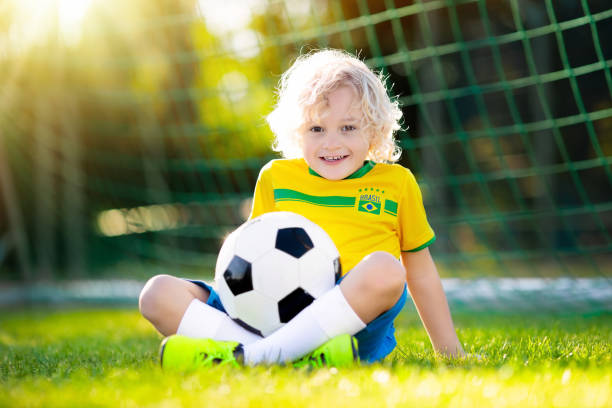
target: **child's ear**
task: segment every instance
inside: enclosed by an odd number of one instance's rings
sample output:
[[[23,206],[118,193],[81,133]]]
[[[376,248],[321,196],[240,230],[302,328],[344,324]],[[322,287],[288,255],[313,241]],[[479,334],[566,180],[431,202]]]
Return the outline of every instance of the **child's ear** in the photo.
[[[377,151],[379,149],[381,142],[381,138],[376,136],[376,134],[374,130],[372,130],[368,132],[368,141],[369,145],[368,150],[368,155],[367,155],[371,160],[372,156],[372,153]]]
[[[370,127],[367,131],[366,136],[366,140],[368,141],[369,147],[368,153],[375,149],[376,146],[378,141],[375,134],[374,130]]]

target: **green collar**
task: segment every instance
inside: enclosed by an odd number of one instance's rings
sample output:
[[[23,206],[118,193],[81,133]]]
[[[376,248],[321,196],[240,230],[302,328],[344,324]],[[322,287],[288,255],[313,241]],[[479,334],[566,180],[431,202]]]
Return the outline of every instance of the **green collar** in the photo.
[[[362,177],[370,171],[374,167],[376,163],[370,160],[366,161],[365,161],[363,166],[359,169],[350,175],[345,178],[343,180],[360,178]],[[309,174],[322,178],[322,176],[321,176],[309,167]]]

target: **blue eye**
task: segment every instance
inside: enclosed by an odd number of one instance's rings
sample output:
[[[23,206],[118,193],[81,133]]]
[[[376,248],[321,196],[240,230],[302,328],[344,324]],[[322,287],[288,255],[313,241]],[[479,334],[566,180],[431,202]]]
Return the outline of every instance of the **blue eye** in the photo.
[[[351,131],[357,130],[356,129],[356,127],[352,125],[347,125],[342,127],[342,131],[346,132]]]

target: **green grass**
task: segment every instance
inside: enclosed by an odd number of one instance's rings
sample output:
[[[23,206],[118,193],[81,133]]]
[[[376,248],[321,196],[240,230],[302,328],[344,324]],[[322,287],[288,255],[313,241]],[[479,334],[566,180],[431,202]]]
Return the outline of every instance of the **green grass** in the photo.
[[[543,407],[604,407],[612,405],[612,315],[493,315],[457,313],[455,319],[460,338],[468,351],[482,355],[482,360],[448,361],[436,359],[417,317],[409,309],[397,321],[399,346],[385,363],[343,370],[323,369],[310,372],[280,367],[236,368],[218,367],[191,374],[170,374],[162,372],[157,363],[157,351],[161,338],[135,310],[70,308],[52,310],[36,309],[0,312],[0,406],[14,407],[89,406],[162,406],[261,407],[330,406],[371,407],[388,406]]]

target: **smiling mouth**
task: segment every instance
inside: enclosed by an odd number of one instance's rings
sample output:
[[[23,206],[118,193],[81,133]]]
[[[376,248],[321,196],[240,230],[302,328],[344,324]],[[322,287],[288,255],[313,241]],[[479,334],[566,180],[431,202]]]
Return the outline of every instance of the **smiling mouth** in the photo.
[[[335,155],[331,156],[322,156],[319,158],[327,162],[337,162],[349,156],[347,155]]]

